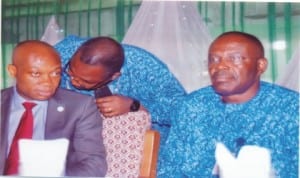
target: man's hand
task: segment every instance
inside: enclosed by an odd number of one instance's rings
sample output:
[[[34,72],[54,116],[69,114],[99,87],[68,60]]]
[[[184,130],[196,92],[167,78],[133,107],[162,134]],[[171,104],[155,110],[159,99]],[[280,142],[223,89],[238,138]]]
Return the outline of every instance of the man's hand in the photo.
[[[106,117],[111,117],[119,115],[124,114],[130,111],[130,107],[133,101],[131,98],[125,96],[119,95],[111,95],[113,96],[109,96],[96,99],[96,103],[99,111]]]

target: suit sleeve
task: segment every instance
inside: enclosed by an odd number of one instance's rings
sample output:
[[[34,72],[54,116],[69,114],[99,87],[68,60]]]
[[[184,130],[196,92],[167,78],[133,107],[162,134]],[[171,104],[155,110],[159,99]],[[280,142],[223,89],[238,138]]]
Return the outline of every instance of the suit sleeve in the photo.
[[[103,143],[102,130],[102,119],[100,115],[92,98],[88,97],[88,100],[83,100],[79,102],[79,113],[81,115],[76,122],[74,135],[71,140],[72,144],[72,150],[69,150],[70,157],[69,155],[67,166],[66,173],[67,176],[87,176],[91,177],[100,176],[102,177],[105,176],[107,169],[106,157],[105,148]]]

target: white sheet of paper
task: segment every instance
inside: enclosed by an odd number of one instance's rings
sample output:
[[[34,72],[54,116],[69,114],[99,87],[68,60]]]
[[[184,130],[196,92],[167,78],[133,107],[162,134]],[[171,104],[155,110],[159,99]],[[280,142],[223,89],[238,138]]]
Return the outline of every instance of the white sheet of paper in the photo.
[[[64,176],[65,170],[66,157],[69,143],[69,140],[64,138],[59,139],[49,140],[40,140],[20,139],[19,142],[20,159],[19,162],[19,176],[32,176],[53,177],[59,177]]]
[[[271,160],[270,151],[267,149],[262,147],[251,145],[246,145],[242,147],[237,157],[237,158],[227,149],[225,145],[221,143],[217,143],[216,150],[215,154],[219,173],[221,178],[269,178],[273,177],[272,172]]]

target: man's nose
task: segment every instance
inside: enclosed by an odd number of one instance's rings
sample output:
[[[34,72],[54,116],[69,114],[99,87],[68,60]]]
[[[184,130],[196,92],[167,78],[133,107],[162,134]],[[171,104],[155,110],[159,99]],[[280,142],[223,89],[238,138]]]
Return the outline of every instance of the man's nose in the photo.
[[[51,83],[51,76],[49,74],[45,74],[41,76],[40,81],[44,83]]]
[[[225,59],[227,58],[223,57],[222,57],[217,65],[217,68],[220,69],[225,69],[229,68],[229,61]]]

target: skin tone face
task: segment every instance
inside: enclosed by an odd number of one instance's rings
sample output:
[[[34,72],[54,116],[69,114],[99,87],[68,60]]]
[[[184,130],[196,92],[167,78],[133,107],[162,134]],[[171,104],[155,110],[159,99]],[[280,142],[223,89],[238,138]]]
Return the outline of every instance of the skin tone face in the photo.
[[[13,55],[13,63],[8,66],[8,70],[11,76],[15,77],[16,83],[16,88],[18,93],[23,97],[28,100],[46,100],[53,96],[55,92],[59,85],[61,73],[61,65],[60,58],[57,52],[50,46],[38,41],[30,41],[22,44],[15,48]]]
[[[267,66],[267,62],[262,53],[254,42],[241,35],[234,34],[230,34],[219,38],[213,42],[209,50],[209,62],[208,66],[211,79],[213,87],[218,94],[221,95],[223,101],[231,103],[238,103],[247,101],[256,95],[259,88],[260,75],[264,72]]]
[[[72,85],[78,89],[85,90],[93,90],[106,84],[109,82],[114,80],[122,74],[120,72],[116,72],[112,75],[104,66],[100,65],[94,65],[86,64],[80,60],[80,51],[74,55],[70,61],[69,67],[65,70],[69,76],[71,81]],[[128,97],[116,94],[112,94],[114,95],[104,97],[100,97],[95,100],[97,106],[99,111],[106,117],[111,117],[119,115],[126,113],[130,111],[130,106],[132,102],[132,99]],[[94,56],[101,55],[102,51],[95,51],[93,54]],[[146,111],[146,109],[142,106],[139,108]]]
[[[112,80],[117,76],[119,76],[119,72],[111,76],[104,66],[96,65],[92,65],[86,64],[81,61],[79,57],[79,52],[77,56],[76,54],[72,59],[70,63],[69,69],[67,71],[68,75],[70,76],[72,85],[77,88],[80,89],[86,90],[90,90],[105,84],[108,82]]]
[[[71,79],[72,85],[78,89],[89,90],[106,83],[107,82],[111,80],[111,76],[110,76],[105,68],[99,65],[92,65],[86,64],[81,61],[79,57],[79,55],[75,55],[71,60],[69,68],[67,72]]]

